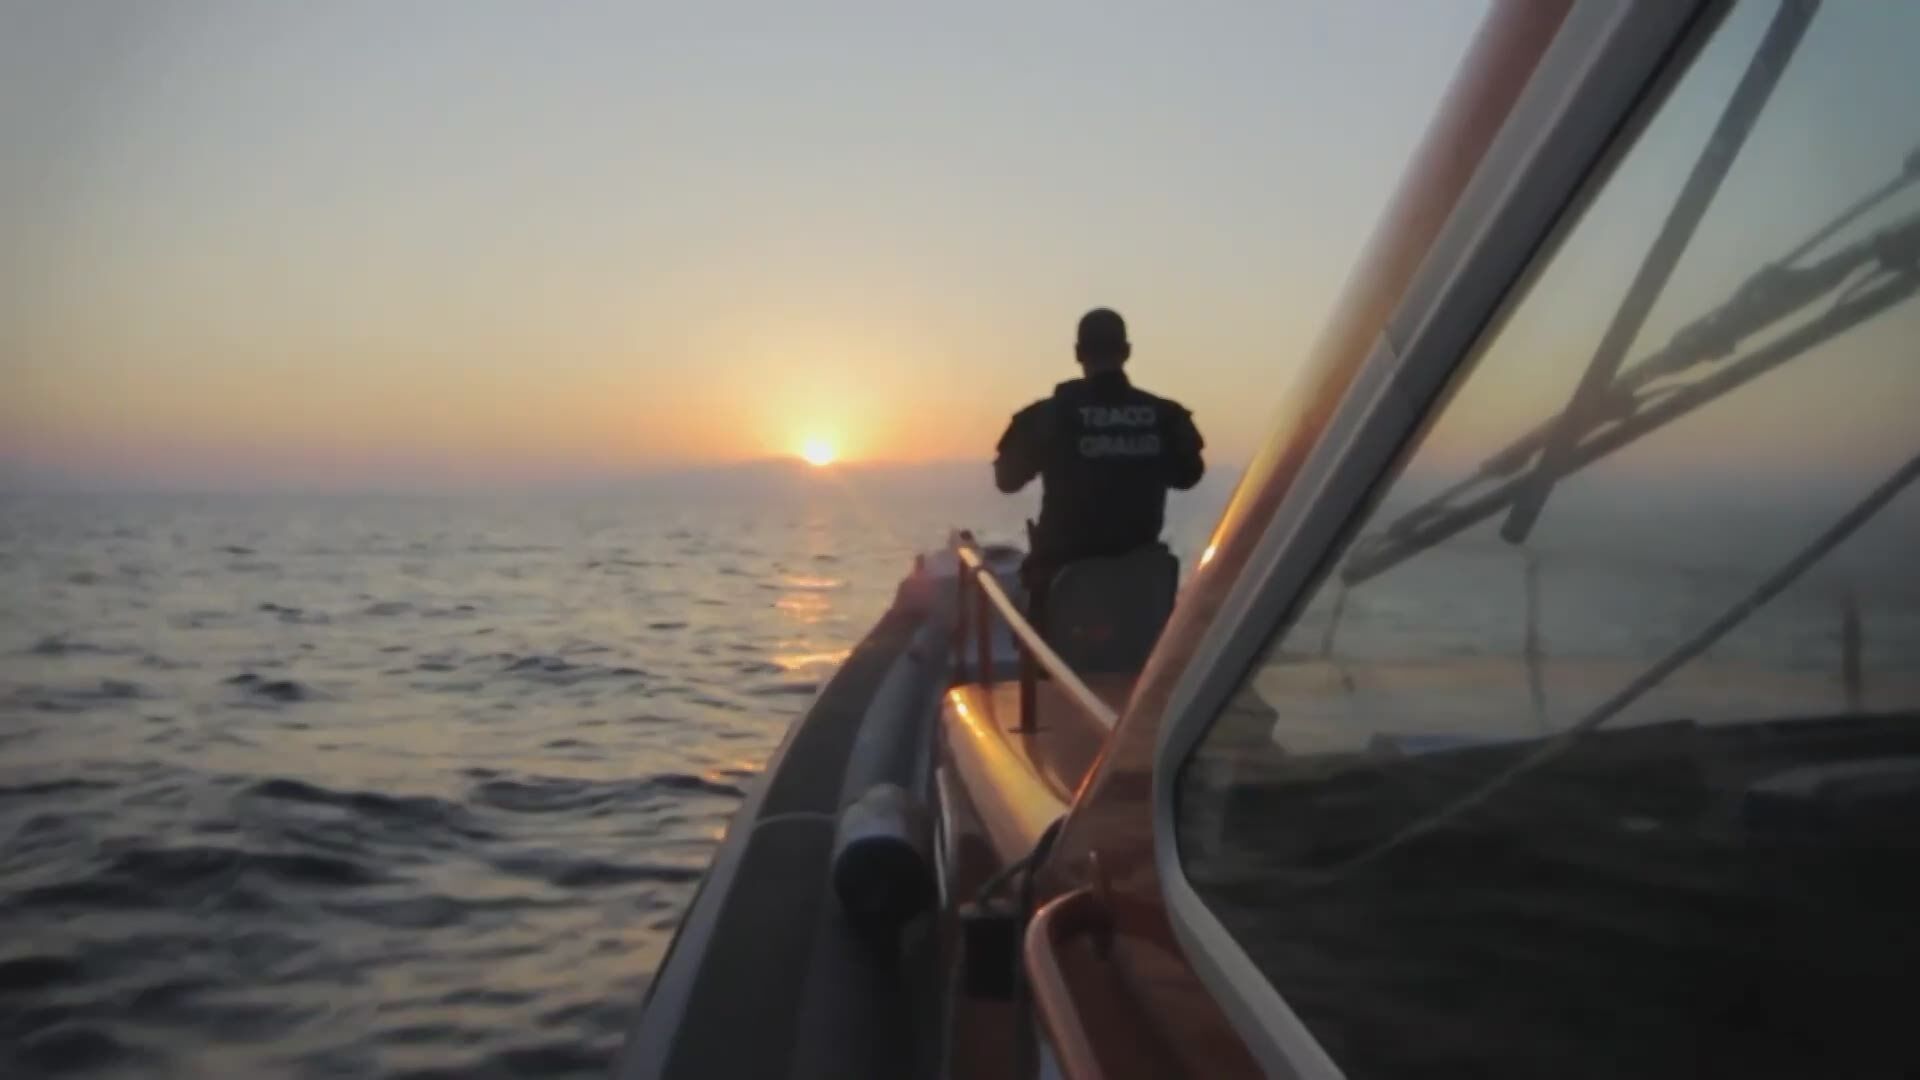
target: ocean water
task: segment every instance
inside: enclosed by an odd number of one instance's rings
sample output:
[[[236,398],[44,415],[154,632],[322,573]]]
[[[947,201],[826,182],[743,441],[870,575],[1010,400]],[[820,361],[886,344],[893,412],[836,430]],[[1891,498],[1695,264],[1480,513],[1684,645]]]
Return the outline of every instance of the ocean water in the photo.
[[[851,478],[737,492],[695,483],[665,491],[513,497],[0,496],[0,1076],[602,1076],[731,814],[789,724],[887,604],[913,557],[964,524],[988,540],[1015,540],[1034,502],[978,488],[872,487]],[[1287,720],[1272,735],[1299,748],[1405,730],[1401,717],[1452,728],[1465,718],[1528,735],[1566,722],[1752,587],[1812,526],[1679,531],[1662,515],[1637,539],[1610,507],[1607,526],[1544,531],[1530,646],[1525,554],[1469,536],[1337,599],[1320,589],[1251,683]],[[1856,597],[1867,706],[1905,709],[1920,700],[1920,595],[1911,561],[1920,519],[1907,512],[1880,523],[1714,649],[1704,683],[1674,692],[1740,711],[1806,697],[1808,709],[1845,707],[1839,598]],[[1223,476],[1170,507],[1169,541],[1189,568],[1231,486]],[[1543,652],[1535,690],[1519,659]]]
[[[702,491],[509,498],[345,497],[17,496],[0,499],[0,1076],[602,1076],[732,811],[789,724],[886,605],[916,551],[937,547],[955,524],[1011,541],[1033,500],[1000,497],[983,487],[936,496],[821,482],[790,493]],[[1184,536],[1204,535],[1206,514],[1186,513]]]

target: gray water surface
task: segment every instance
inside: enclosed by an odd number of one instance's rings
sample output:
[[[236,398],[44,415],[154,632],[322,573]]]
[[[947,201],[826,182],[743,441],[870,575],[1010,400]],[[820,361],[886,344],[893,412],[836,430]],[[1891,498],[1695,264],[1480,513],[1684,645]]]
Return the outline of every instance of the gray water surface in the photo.
[[[886,605],[915,548],[935,544],[966,514],[1016,526],[1022,507],[983,491],[977,507],[885,505],[828,486],[789,498],[474,498],[10,497],[0,501],[0,1076],[601,1076],[731,814],[788,725]]]

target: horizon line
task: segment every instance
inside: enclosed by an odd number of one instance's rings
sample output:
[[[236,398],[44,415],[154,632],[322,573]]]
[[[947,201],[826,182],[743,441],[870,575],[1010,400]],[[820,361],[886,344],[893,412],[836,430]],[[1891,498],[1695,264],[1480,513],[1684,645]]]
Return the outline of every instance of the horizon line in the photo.
[[[77,495],[82,496],[211,496],[288,497],[565,495],[622,494],[622,488],[715,479],[721,473],[747,480],[774,480],[802,485],[786,489],[798,492],[840,478],[881,475],[902,479],[931,474],[949,480],[962,471],[979,470],[981,489],[993,492],[990,457],[922,460],[862,459],[813,465],[797,455],[769,455],[760,457],[650,465],[622,470],[579,469],[532,476],[458,477],[440,475],[322,480],[307,476],[297,478],[225,479],[198,476],[136,478],[109,471],[72,472],[30,469],[11,474],[0,465],[0,497]],[[1245,466],[1240,463],[1211,463],[1206,483],[1224,475],[1238,476]]]

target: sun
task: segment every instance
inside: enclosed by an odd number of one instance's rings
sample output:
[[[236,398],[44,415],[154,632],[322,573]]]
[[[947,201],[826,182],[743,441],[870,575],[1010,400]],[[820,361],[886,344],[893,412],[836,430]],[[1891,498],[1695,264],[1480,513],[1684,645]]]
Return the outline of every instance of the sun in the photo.
[[[805,462],[816,467],[823,467],[831,464],[837,459],[837,453],[831,442],[821,437],[810,437],[802,443],[800,455]]]

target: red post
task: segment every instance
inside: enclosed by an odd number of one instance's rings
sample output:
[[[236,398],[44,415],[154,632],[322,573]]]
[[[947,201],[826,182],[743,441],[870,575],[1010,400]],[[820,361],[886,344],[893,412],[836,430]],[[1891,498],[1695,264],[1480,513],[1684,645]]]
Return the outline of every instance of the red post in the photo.
[[[957,567],[954,618],[953,663],[955,681],[965,683],[966,679],[966,643],[968,587],[968,568],[964,560],[955,559]]]
[[[1037,729],[1037,666],[1029,652],[1023,646],[1020,650],[1020,730],[1029,734]]]
[[[989,611],[989,602],[984,588],[982,588],[976,575],[974,592],[976,605],[976,632],[978,639],[979,682],[990,685],[993,681],[993,671],[991,645],[992,635],[992,623]],[[979,573],[985,573],[984,567]]]

